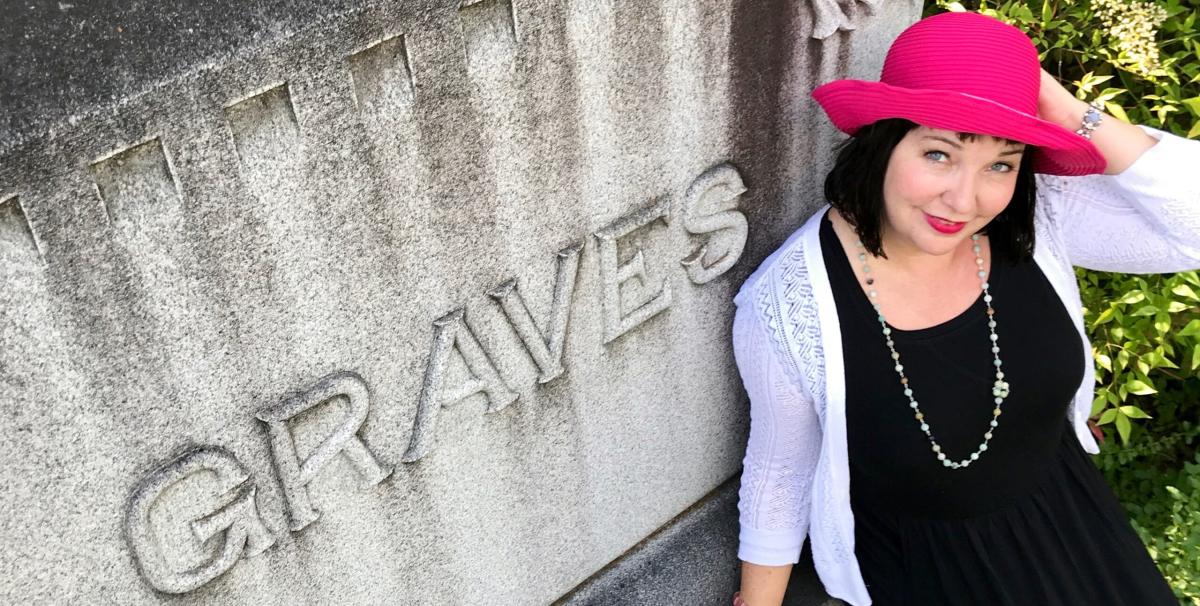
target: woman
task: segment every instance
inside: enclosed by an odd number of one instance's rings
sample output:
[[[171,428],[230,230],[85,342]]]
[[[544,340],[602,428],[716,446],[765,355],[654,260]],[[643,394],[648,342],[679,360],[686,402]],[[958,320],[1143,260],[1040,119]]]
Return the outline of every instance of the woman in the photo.
[[[734,350],[751,405],[751,428],[740,492],[742,583],[735,604],[778,605],[804,539],[810,535],[815,566],[827,592],[852,604],[1109,604],[1141,606],[1178,603],[1086,454],[1098,452],[1087,425],[1095,379],[1072,265],[1121,272],[1171,272],[1200,268],[1200,191],[1191,172],[1200,167],[1200,143],[1118,121],[1077,100],[1039,67],[1036,50],[1023,32],[975,13],[946,13],[922,20],[901,34],[888,52],[880,82],[838,80],[813,92],[836,126],[851,134],[825,184],[830,206],[819,211],[750,276],[735,299]]]

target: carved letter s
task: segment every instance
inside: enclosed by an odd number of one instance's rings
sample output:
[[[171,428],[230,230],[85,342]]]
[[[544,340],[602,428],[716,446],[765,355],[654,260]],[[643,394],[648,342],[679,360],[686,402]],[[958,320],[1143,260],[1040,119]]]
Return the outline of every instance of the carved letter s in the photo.
[[[719,232],[682,261],[691,280],[697,284],[705,284],[726,272],[738,261],[744,249],[748,234],[748,223],[744,214],[736,209],[739,198],[746,188],[736,168],[726,162],[709,169],[696,178],[688,188],[684,200],[684,226],[689,233],[698,235]],[[714,241],[722,243],[717,258],[710,262],[704,261]]]

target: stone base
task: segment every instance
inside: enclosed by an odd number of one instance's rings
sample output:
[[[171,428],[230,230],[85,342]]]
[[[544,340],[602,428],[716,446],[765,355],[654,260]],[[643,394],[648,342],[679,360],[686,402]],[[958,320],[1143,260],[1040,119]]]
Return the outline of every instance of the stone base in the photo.
[[[553,606],[639,606],[648,604],[665,605],[728,605],[739,584],[740,562],[737,558],[738,530],[737,493],[740,475],[736,475],[700,501],[556,602]],[[814,570],[807,542],[800,562],[793,568],[783,606],[840,606],[844,602],[827,596]]]

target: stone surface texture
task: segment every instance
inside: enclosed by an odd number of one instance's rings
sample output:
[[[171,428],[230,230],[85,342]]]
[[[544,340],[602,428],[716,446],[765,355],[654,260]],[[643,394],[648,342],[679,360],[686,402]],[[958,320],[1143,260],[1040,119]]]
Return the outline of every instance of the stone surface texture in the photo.
[[[0,25],[0,479],[0,595],[7,604],[546,604],[639,559],[639,544],[669,522],[700,514],[695,540],[721,552],[702,568],[728,580],[734,565],[729,535],[731,493],[744,447],[748,409],[728,344],[733,295],[747,273],[816,207],[835,134],[808,95],[813,84],[843,76],[876,77],[886,45],[919,14],[919,4],[781,0],[665,0],[661,2],[506,0],[158,2],[121,0],[71,3],[30,0],[8,5]]]
[[[648,604],[728,604],[739,583],[741,563],[736,559],[738,530],[737,508],[739,479],[734,477],[639,544],[620,559],[597,573],[554,604],[560,606],[638,606]],[[844,603],[827,596],[813,570],[810,553],[806,547],[798,565],[791,576],[782,606],[836,606]]]

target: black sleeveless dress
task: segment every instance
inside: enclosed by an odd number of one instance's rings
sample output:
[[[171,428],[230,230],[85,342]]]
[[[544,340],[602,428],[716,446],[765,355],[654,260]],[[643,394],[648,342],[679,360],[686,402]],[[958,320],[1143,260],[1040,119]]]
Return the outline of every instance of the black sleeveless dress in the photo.
[[[1015,264],[993,257],[989,281],[1005,378],[1011,390],[988,450],[969,467],[952,471],[937,460],[909,407],[875,313],[856,278],[827,215],[820,226],[820,240],[841,325],[847,387],[846,404],[851,501],[855,524],[855,552],[873,605],[1053,605],[1175,606],[1179,603],[1135,533],[1112,492],[1079,443],[1067,419],[1068,407],[1083,376],[1083,345],[1060,299],[1033,260]],[[974,451],[992,419],[994,368],[982,294],[966,312],[937,326],[911,331],[893,329],[892,336],[927,422],[950,459],[957,460]]]

